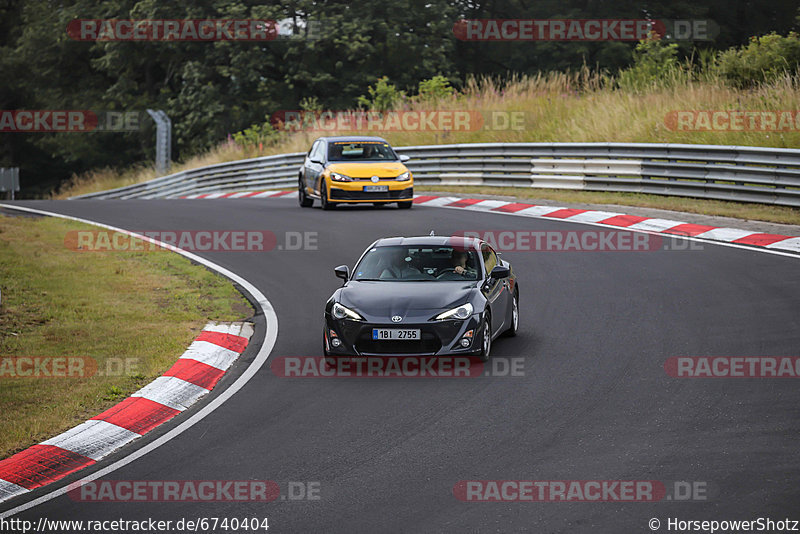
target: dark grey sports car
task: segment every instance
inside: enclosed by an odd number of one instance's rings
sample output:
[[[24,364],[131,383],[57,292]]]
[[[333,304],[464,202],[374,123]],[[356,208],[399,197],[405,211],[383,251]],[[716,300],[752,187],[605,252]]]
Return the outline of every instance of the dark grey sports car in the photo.
[[[519,289],[509,263],[502,260],[488,244],[478,239],[455,237],[427,236],[423,237],[396,237],[380,239],[371,244],[362,255],[352,272],[344,265],[335,268],[335,274],[346,282],[335,291],[326,304],[323,349],[328,362],[338,356],[377,356],[400,355],[436,356],[445,355],[471,355],[485,361],[489,358],[493,339],[501,334],[516,335],[519,322]]]

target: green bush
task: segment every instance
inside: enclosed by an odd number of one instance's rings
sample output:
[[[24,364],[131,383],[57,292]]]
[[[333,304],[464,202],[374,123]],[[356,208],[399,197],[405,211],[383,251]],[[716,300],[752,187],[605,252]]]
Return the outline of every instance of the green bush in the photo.
[[[419,82],[417,99],[420,101],[433,102],[450,97],[454,94],[454,88],[450,86],[448,79],[441,75],[437,75],[427,80],[423,80]]]
[[[720,54],[718,65],[721,74],[729,81],[738,87],[747,87],[766,82],[770,82],[787,73],[794,74],[800,64],[800,35],[791,31],[786,37],[773,33],[760,37],[752,37],[747,45],[740,48],[732,48]]]
[[[280,137],[280,132],[275,130],[268,122],[261,124],[256,124],[242,131],[233,134],[233,140],[242,147],[258,147],[275,143]]]
[[[634,63],[632,67],[620,71],[618,81],[620,88],[627,90],[640,90],[652,86],[665,86],[674,80],[680,69],[677,57],[678,45],[674,43],[667,44],[664,40],[652,37],[638,43],[633,53]]]
[[[363,108],[380,111],[382,112],[392,110],[401,100],[405,98],[405,94],[397,89],[395,85],[388,83],[388,78],[385,76],[378,79],[376,85],[368,87],[369,97],[363,95],[358,97],[358,105]]]

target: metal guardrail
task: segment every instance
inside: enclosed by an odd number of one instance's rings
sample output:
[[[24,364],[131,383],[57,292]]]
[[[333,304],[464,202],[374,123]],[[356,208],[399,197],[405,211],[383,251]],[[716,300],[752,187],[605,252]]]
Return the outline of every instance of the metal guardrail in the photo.
[[[590,190],[595,191],[630,192],[748,202],[800,207],[800,150],[754,147],[677,144],[570,143],[488,143],[398,147],[396,151],[412,158],[407,164],[417,183],[425,185],[477,185]],[[224,163],[177,173],[139,184],[80,196],[76,198],[174,198],[193,194],[294,188],[305,153],[293,153]]]
[[[0,168],[0,193],[10,193],[11,200],[14,200],[15,192],[20,191],[19,180],[19,170],[18,166],[13,168]]]

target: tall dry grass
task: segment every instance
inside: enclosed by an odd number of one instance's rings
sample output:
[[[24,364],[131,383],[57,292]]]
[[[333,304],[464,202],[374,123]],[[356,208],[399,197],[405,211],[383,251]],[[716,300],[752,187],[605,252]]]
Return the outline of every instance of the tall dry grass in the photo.
[[[173,172],[222,162],[273,154],[305,151],[318,135],[361,134],[380,135],[396,146],[454,143],[489,142],[633,142],[741,145],[792,148],[800,148],[800,125],[792,132],[730,131],[672,131],[665,125],[665,116],[673,110],[744,110],[753,111],[796,110],[800,101],[800,78],[787,75],[772,83],[748,91],[727,86],[718,76],[702,76],[699,81],[684,71],[668,82],[635,91],[616,88],[613,79],[585,68],[574,73],[542,73],[532,76],[516,77],[504,83],[490,78],[468,80],[461,92],[434,102],[423,102],[407,98],[397,109],[416,111],[451,110],[475,110],[490,118],[493,112],[524,112],[524,128],[516,130],[483,128],[471,131],[382,131],[358,132],[337,130],[284,133],[276,142],[260,147],[242,147],[230,142],[223,143],[202,154],[173,167]],[[106,169],[75,177],[53,196],[60,198],[132,184],[155,177],[154,168],[147,166],[139,166],[122,172]]]

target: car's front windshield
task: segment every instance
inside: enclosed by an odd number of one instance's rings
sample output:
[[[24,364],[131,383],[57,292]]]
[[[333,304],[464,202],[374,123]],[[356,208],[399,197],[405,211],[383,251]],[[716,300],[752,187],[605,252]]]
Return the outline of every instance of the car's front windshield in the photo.
[[[328,161],[344,162],[373,161],[394,161],[398,160],[397,155],[387,143],[375,141],[365,141],[351,142],[333,142],[329,144],[328,151]]]
[[[476,252],[461,247],[419,245],[413,246],[393,246],[374,247],[367,252],[356,267],[354,280],[363,281],[369,280],[374,281],[474,281],[479,280],[479,265]]]

